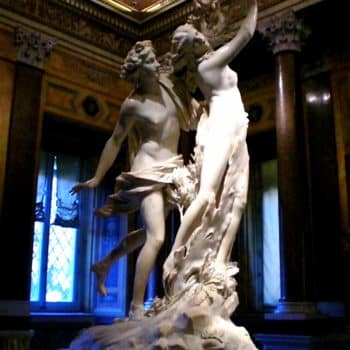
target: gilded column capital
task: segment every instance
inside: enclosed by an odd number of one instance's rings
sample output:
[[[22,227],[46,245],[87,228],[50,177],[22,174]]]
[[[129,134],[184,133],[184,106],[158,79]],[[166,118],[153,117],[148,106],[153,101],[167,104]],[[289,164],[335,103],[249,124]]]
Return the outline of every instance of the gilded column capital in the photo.
[[[273,53],[274,55],[283,51],[293,51],[300,52],[301,50],[302,42],[306,35],[308,34],[306,28],[302,24],[301,20],[298,20],[295,15],[294,12],[290,11],[282,15],[277,16],[268,22],[261,26],[259,30],[268,40]]]
[[[17,61],[30,65],[37,68],[43,68],[44,63],[46,59],[50,54],[52,50],[56,43],[56,40],[52,37],[43,34],[29,29],[24,27],[17,27],[15,33],[15,39],[14,43],[17,48]]]

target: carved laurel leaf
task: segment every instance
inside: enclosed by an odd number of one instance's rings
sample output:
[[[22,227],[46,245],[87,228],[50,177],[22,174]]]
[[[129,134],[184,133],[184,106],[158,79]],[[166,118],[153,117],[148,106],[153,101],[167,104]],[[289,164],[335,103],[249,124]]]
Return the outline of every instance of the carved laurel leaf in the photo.
[[[241,12],[241,4],[237,5],[237,1],[211,0],[195,0],[195,9],[192,14],[188,19],[188,22],[192,23],[195,27],[203,33],[214,48],[219,47],[233,38],[237,28],[237,16],[233,15],[238,11]]]

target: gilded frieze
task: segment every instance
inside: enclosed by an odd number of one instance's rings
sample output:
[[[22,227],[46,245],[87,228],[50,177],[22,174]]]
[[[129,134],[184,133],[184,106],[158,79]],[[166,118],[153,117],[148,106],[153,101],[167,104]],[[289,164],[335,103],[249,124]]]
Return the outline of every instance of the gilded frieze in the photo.
[[[22,0],[16,1],[4,0],[0,0],[0,7],[10,10],[36,22],[43,24],[96,46],[108,51],[116,54],[120,57],[124,57],[136,39],[136,34],[134,26],[126,22],[122,19],[109,20],[108,17],[99,18],[98,16],[93,17],[91,13],[84,12],[84,8],[78,10],[70,7],[62,1],[58,0]]]
[[[136,40],[149,39],[156,41],[155,46],[159,53],[166,53],[168,43],[163,42],[169,32],[178,25],[183,24],[194,9],[193,1],[188,0],[174,1],[170,8],[161,6],[159,10],[150,13],[148,17],[140,19],[136,10],[128,14],[128,18],[93,1],[81,0],[0,0],[0,6],[14,12],[22,15],[29,19],[55,29],[100,48],[117,55],[123,58]],[[310,0],[306,2],[301,0],[259,0],[259,12],[264,20],[288,9],[295,8],[299,9],[322,0]],[[246,5],[240,0],[222,0],[222,6],[226,13],[230,13],[230,27],[235,28],[246,11]]]

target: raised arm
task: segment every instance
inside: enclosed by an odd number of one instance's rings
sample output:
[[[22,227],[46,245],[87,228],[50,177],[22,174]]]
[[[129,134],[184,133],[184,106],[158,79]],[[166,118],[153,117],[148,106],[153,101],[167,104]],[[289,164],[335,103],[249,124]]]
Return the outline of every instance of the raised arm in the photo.
[[[228,65],[245,46],[249,42],[253,35],[255,31],[257,19],[257,0],[247,0],[249,6],[247,16],[243,21],[238,32],[233,39],[215,51],[213,55],[206,61],[206,65],[214,67]]]
[[[120,119],[114,130],[113,134],[107,141],[101,154],[96,171],[94,177],[84,182],[76,184],[71,190],[71,193],[75,193],[79,192],[83,189],[88,188],[94,188],[98,186],[105,175],[112,165],[118,154],[122,143],[128,134],[134,123],[134,119],[130,112],[130,109],[126,106],[122,106],[120,113]]]

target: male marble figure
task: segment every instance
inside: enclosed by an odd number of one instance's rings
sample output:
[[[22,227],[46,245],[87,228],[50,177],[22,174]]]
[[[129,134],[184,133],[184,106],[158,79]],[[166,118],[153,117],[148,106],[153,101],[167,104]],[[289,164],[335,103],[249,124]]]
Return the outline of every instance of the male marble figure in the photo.
[[[129,313],[129,319],[142,319],[144,312],[143,303],[147,282],[165,235],[165,220],[167,208],[164,187],[171,183],[169,175],[173,170],[183,164],[181,156],[177,152],[180,130],[180,126],[187,129],[186,122],[190,122],[191,117],[186,113],[184,105],[178,96],[174,92],[172,82],[163,76],[160,80],[159,69],[160,65],[156,58],[151,41],[142,41],[135,44],[128,54],[122,67],[121,76],[129,81],[134,85],[134,89],[122,104],[120,112],[120,118],[111,137],[107,141],[101,155],[94,177],[73,187],[72,192],[78,192],[85,188],[94,188],[99,185],[107,171],[112,165],[118,153],[123,140],[128,136],[133,157],[130,172],[121,174],[116,180],[115,194],[110,195],[106,206],[98,211],[100,215],[107,216],[124,212],[129,212],[139,208],[144,224],[144,228],[128,234],[120,245],[115,248],[103,259],[92,266],[98,280],[98,289],[101,294],[106,295],[104,283],[108,271],[113,263],[123,255],[134,250],[144,243],[137,260],[132,300]]]
[[[122,212],[128,212],[139,208],[144,224],[144,228],[129,235],[124,242],[129,243],[129,247],[117,247],[104,259],[91,267],[98,277],[99,291],[105,295],[104,279],[112,263],[123,254],[135,249],[144,243],[137,260],[133,297],[129,314],[130,318],[141,318],[144,312],[143,307],[144,295],[148,279],[159,250],[164,240],[165,230],[166,205],[164,198],[163,187],[169,184],[168,174],[177,167],[182,166],[182,158],[177,153],[180,130],[180,122],[183,118],[184,111],[179,106],[174,94],[169,91],[170,82],[159,83],[159,64],[150,41],[142,41],[135,44],[128,54],[121,71],[121,77],[127,79],[134,85],[134,89],[122,104],[120,112],[120,119],[112,135],[106,143],[101,155],[94,177],[73,187],[72,192],[78,192],[85,188],[93,188],[99,185],[104,176],[113,163],[125,138],[129,136],[131,148],[134,155],[131,166],[130,173],[124,173],[116,179],[116,193],[111,195],[106,206],[98,211],[100,215],[107,216]]]

